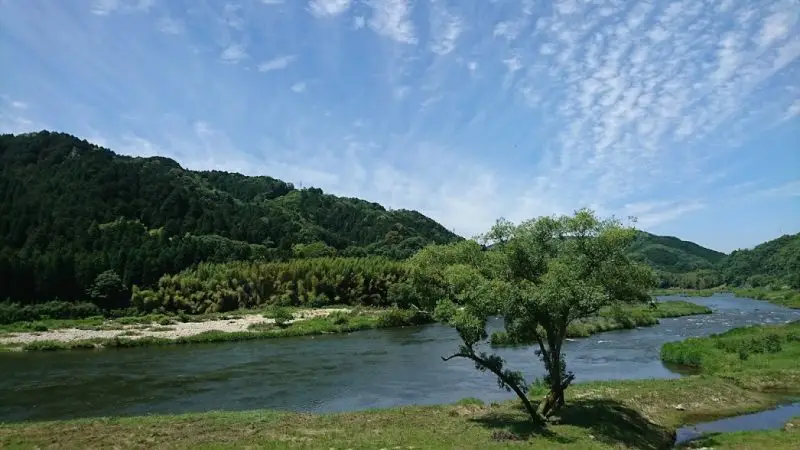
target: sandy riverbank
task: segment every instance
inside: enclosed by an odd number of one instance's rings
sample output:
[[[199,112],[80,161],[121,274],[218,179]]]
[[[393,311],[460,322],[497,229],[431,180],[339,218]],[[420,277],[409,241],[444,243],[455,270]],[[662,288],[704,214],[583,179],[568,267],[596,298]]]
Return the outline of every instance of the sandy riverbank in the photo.
[[[247,332],[252,324],[268,324],[276,322],[271,318],[267,318],[257,314],[249,314],[233,318],[198,322],[174,322],[168,325],[161,325],[157,323],[125,325],[120,324],[118,328],[97,330],[70,328],[56,329],[40,332],[32,332],[10,333],[0,336],[0,345],[23,345],[38,341],[51,341],[64,342],[83,341],[97,339],[112,339],[116,337],[122,337],[135,340],[145,337],[153,337],[169,339],[176,339],[195,335],[210,331],[233,332]],[[337,311],[350,311],[343,308],[325,308],[304,310],[298,311],[291,322],[295,322],[317,317],[323,317]]]

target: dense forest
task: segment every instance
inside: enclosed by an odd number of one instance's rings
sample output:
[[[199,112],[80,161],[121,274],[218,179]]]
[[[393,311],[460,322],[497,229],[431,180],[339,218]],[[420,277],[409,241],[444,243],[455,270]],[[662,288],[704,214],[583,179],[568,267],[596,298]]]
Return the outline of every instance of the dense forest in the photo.
[[[30,306],[56,299],[71,302],[88,300],[106,310],[135,306],[139,310],[207,312],[272,303],[315,306],[342,302],[373,305],[413,302],[416,295],[404,282],[408,270],[403,261],[428,244],[452,242],[463,239],[417,211],[388,210],[376,203],[325,194],[318,188],[298,189],[286,182],[265,176],[251,176],[215,171],[191,171],[164,157],[125,157],[67,134],[46,132],[0,136],[0,280],[0,298]],[[659,275],[661,287],[709,288],[726,284],[740,286],[800,286],[800,235],[785,236],[748,250],[740,250],[728,255],[676,238],[640,232],[628,251],[633,259],[650,265]],[[52,314],[68,315],[62,302]]]
[[[429,243],[448,243],[461,238],[417,211],[389,210],[375,203],[325,194],[318,188],[296,189],[292,184],[265,176],[251,177],[218,171],[200,172],[183,169],[176,161],[161,157],[142,158],[123,156],[67,134],[46,132],[0,136],[0,279],[0,298],[26,303],[58,299],[70,301],[86,299],[90,293],[109,289],[119,279],[120,286],[129,291],[133,285],[153,286],[163,274],[179,272],[198,263],[249,260],[282,261],[290,258],[338,255],[352,257],[379,256],[393,260],[405,259]]]

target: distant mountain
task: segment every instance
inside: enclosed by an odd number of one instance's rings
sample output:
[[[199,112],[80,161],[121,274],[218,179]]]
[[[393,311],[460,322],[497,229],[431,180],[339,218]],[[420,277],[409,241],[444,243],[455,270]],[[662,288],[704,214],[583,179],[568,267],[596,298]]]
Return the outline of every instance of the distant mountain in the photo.
[[[665,272],[678,274],[691,272],[704,269],[714,269],[717,263],[725,257],[724,253],[703,247],[695,243],[668,236],[660,236],[641,231],[628,252],[632,258],[648,264],[656,270]]]
[[[296,189],[292,184],[266,176],[252,177],[219,171],[201,172],[184,169],[175,161],[162,157],[145,158],[122,156],[66,133],[43,132],[0,136],[0,277],[16,283],[0,283],[0,300],[44,301],[57,297],[64,299],[82,299],[96,276],[109,269],[119,274],[125,286],[153,284],[163,273],[174,273],[200,261],[223,261],[258,258],[271,259],[289,258],[298,250],[303,254],[380,255],[396,259],[405,258],[429,243],[444,243],[462,239],[435,221],[413,210],[388,210],[377,203],[328,195],[318,188]]]
[[[760,244],[752,249],[740,250],[735,251],[721,260],[718,265],[719,270],[728,284],[737,285],[764,286],[769,285],[786,285],[796,288],[800,288],[800,233],[792,235],[785,235],[776,239]]]

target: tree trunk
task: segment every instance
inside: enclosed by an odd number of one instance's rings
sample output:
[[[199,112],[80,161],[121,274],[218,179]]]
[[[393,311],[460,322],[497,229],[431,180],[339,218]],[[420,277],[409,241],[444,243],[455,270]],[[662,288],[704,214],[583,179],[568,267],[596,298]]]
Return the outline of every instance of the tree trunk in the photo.
[[[443,361],[447,361],[455,357],[461,357],[469,359],[481,365],[496,375],[507,386],[513,390],[522,402],[532,421],[537,424],[543,423],[542,417],[537,412],[526,395],[518,385],[512,380],[508,379],[502,371],[497,370],[492,366],[487,363],[477,355],[468,353],[458,353],[447,357],[441,357]]]

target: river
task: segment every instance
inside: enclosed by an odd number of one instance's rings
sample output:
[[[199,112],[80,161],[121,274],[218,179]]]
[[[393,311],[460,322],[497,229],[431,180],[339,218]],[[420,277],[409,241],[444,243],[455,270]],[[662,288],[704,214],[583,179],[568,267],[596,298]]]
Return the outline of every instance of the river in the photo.
[[[241,410],[267,408],[321,412],[357,410],[411,404],[450,403],[466,397],[476,397],[486,401],[503,400],[514,396],[498,389],[493,375],[476,371],[469,361],[458,359],[444,362],[439,358],[455,352],[460,341],[452,329],[436,324],[419,327],[365,331],[350,334],[240,342],[91,351],[12,353],[0,354],[0,422],[206,411],[211,410]],[[618,379],[671,378],[681,376],[661,364],[659,353],[662,343],[721,332],[731,328],[758,323],[782,323],[800,319],[800,312],[760,301],[724,295],[687,299],[711,308],[715,314],[661,320],[658,326],[599,334],[565,344],[569,369],[576,373],[578,381]],[[509,368],[523,371],[529,381],[543,371],[531,350],[506,349],[498,353],[507,358]],[[500,319],[491,325],[500,328]]]

